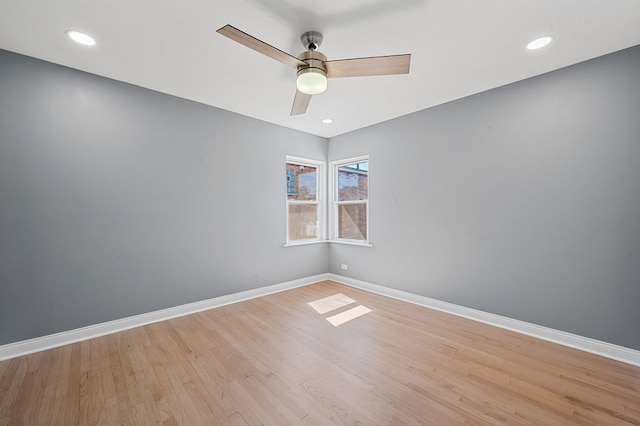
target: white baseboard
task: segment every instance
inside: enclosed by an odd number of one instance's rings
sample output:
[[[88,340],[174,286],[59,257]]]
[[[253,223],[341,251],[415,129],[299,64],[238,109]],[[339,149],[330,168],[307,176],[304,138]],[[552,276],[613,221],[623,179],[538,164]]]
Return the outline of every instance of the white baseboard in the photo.
[[[41,351],[121,331],[222,306],[324,281],[329,280],[385,296],[459,316],[588,352],[640,367],[640,351],[513,319],[394,289],[334,274],[320,274],[313,276],[277,284],[147,313],[72,330],[0,346],[0,361]]]
[[[160,310],[80,328],[0,346],[0,361],[65,345],[109,334],[153,323],[206,310],[259,297],[323,281],[328,279],[328,273],[313,276],[232,294]]]
[[[441,311],[516,332],[563,345],[640,367],[640,351],[585,337],[541,326],[473,309],[386,287],[330,273],[328,279],[346,285],[407,302]]]

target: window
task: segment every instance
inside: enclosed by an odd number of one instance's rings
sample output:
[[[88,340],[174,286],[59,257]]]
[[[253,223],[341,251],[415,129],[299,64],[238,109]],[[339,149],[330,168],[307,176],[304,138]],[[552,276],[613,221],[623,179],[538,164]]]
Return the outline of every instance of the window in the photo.
[[[369,213],[368,209],[369,203],[369,156],[365,156],[331,163],[332,179],[332,204],[331,211],[332,239],[336,241],[347,242],[358,244],[369,244]]]
[[[287,234],[286,245],[318,241],[324,239],[322,207],[325,175],[324,174],[324,163],[292,157],[287,156],[286,164]]]

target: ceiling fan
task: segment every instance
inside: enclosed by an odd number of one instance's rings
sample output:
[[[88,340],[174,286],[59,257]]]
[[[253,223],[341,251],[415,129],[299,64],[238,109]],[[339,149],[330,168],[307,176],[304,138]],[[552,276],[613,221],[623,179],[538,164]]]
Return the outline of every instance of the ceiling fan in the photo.
[[[301,42],[307,50],[295,57],[264,42],[230,25],[226,25],[216,31],[217,32],[243,45],[293,68],[297,68],[296,92],[290,116],[305,114],[312,95],[324,92],[327,87],[327,78],[334,78],[382,75],[409,74],[411,54],[357,58],[328,61],[325,55],[317,50],[323,39],[322,33],[314,31],[308,31],[301,35]]]

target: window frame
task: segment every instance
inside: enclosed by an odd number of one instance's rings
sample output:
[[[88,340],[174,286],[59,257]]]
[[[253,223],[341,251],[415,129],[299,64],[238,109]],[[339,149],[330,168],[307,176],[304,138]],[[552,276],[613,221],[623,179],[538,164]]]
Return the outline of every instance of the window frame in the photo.
[[[333,161],[329,163],[330,175],[330,210],[329,214],[330,232],[330,242],[335,243],[364,246],[371,247],[370,228],[370,211],[369,207],[370,201],[370,155],[363,155],[355,157],[337,160]],[[353,200],[339,201],[338,174],[340,168],[346,166],[353,164],[367,162],[367,200]],[[339,207],[342,205],[351,205],[353,204],[364,204],[366,217],[366,240],[361,240],[342,238],[339,237],[339,219],[338,221]]]
[[[326,162],[286,155],[285,170],[287,164],[312,167],[316,168],[316,200],[289,200],[289,187],[285,178],[285,189],[284,193],[285,203],[285,247],[326,242],[326,182]],[[317,205],[317,237],[312,239],[291,240],[289,234],[289,207],[292,205]]]

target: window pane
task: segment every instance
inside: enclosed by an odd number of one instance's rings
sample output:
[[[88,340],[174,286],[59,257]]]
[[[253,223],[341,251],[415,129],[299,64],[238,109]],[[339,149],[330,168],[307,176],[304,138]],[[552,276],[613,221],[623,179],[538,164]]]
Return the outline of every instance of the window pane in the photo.
[[[338,201],[368,200],[368,162],[361,162],[343,166],[338,168]]]
[[[338,205],[338,238],[367,241],[367,218],[366,203],[356,204]]]
[[[293,240],[316,239],[318,236],[318,206],[314,204],[312,205],[289,205],[289,217],[288,221],[289,233],[289,240]]]
[[[310,200],[315,201],[317,196],[317,167],[288,163],[287,164],[287,198],[290,200]]]

